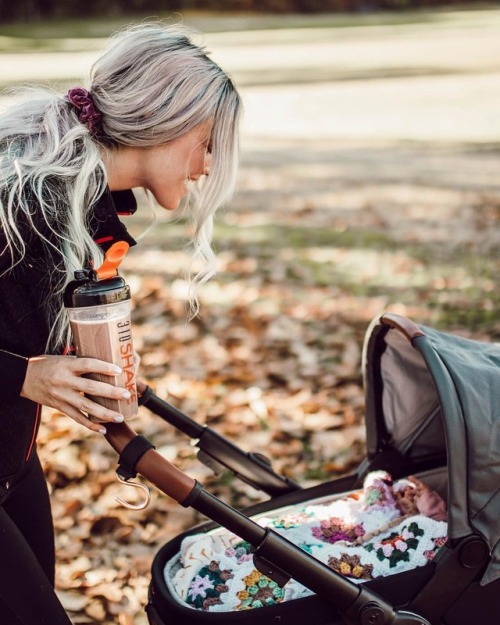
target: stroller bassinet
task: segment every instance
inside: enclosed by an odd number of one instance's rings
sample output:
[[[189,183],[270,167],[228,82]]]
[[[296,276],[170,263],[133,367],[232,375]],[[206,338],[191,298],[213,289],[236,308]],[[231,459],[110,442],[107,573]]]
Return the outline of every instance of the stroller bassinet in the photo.
[[[385,623],[416,623],[436,625],[489,625],[496,620],[500,603],[500,346],[473,341],[418,326],[398,315],[385,314],[371,324],[366,336],[363,352],[363,369],[366,399],[367,455],[356,474],[303,490],[291,488],[289,492],[246,511],[246,515],[260,515],[292,505],[302,505],[320,498],[339,496],[359,488],[366,475],[376,470],[385,470],[395,478],[416,474],[446,499],[448,511],[447,543],[426,566],[356,584],[323,566],[308,554],[215,499],[184,475],[180,487],[153,475],[153,481],[183,505],[194,507],[220,525],[246,540],[254,547],[256,568],[280,584],[293,577],[312,590],[315,595],[241,612],[204,612],[186,605],[165,582],[164,567],[178,556],[181,543],[188,535],[211,532],[215,525],[207,523],[170,541],[158,552],[153,563],[148,614],[151,625],[200,625],[211,623],[239,624],[257,621],[262,625],[335,625],[344,621],[365,625],[381,625]],[[136,465],[142,474],[149,478],[147,462]],[[111,442],[117,451],[122,451],[123,440]]]

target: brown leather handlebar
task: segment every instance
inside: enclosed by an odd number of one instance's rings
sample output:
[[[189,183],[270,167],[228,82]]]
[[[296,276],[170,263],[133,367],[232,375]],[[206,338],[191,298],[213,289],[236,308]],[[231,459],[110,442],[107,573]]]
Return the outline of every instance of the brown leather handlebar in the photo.
[[[195,480],[182,472],[174,466],[167,460],[153,449],[150,449],[140,458],[136,465],[136,470],[148,480],[155,485],[163,492],[181,504],[188,498],[196,484]],[[107,432],[105,436],[108,441],[115,451],[120,455],[125,446],[138,434],[126,423],[121,424],[106,424]]]

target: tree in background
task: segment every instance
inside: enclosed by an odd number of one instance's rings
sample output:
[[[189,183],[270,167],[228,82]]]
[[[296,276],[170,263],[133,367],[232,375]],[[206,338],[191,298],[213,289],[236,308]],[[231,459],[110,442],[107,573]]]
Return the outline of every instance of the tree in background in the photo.
[[[99,0],[87,0],[83,3],[79,0],[66,0],[62,2],[55,0],[19,0],[15,2],[0,0],[0,22],[22,22],[52,19],[104,16],[108,17],[123,14],[137,14],[162,11],[205,10],[238,12],[281,13],[362,12],[380,10],[398,10],[425,7],[444,6],[452,4],[451,0],[107,0],[106,4]],[[482,0],[468,0],[460,5],[477,5]]]

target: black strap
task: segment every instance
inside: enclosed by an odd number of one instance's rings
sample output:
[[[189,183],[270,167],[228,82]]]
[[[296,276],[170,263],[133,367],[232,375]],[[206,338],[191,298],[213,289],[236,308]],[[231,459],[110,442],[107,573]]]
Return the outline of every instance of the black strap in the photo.
[[[136,476],[137,473],[135,467],[142,456],[150,449],[154,449],[154,445],[147,439],[141,435],[137,435],[125,446],[120,455],[118,462],[118,467],[116,471],[120,478],[126,481]]]

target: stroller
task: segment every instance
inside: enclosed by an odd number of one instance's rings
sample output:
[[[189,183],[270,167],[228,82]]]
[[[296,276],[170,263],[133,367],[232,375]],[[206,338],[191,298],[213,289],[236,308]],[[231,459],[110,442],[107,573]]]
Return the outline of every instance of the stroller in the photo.
[[[154,560],[147,611],[150,625],[200,625],[211,623],[239,624],[257,621],[262,625],[338,625],[343,622],[359,625],[491,625],[500,607],[500,346],[457,337],[418,325],[399,315],[385,314],[370,324],[363,348],[363,369],[366,403],[367,455],[356,473],[306,490],[277,476],[263,459],[243,453],[247,467],[240,474],[249,479],[253,462],[258,476],[263,473],[262,486],[273,498],[241,513],[206,492],[201,485],[168,463],[124,423],[109,429],[108,440],[120,455],[119,476],[126,481],[138,471],[183,506],[191,506],[250,545],[255,568],[276,586],[283,587],[291,578],[312,591],[312,595],[268,605],[253,610],[214,612],[197,610],[181,600],[165,579],[164,568],[177,559],[183,541],[194,535],[194,542],[219,531],[214,523],[205,523],[163,545]],[[396,479],[415,474],[448,503],[447,540],[425,565],[358,583],[334,570],[270,527],[263,527],[253,519],[312,502],[350,497],[355,500],[367,474],[384,471]],[[231,449],[222,443],[223,455],[215,461],[239,470]],[[159,414],[163,406],[153,398],[148,407]],[[217,458],[217,444],[211,441],[208,457]]]

